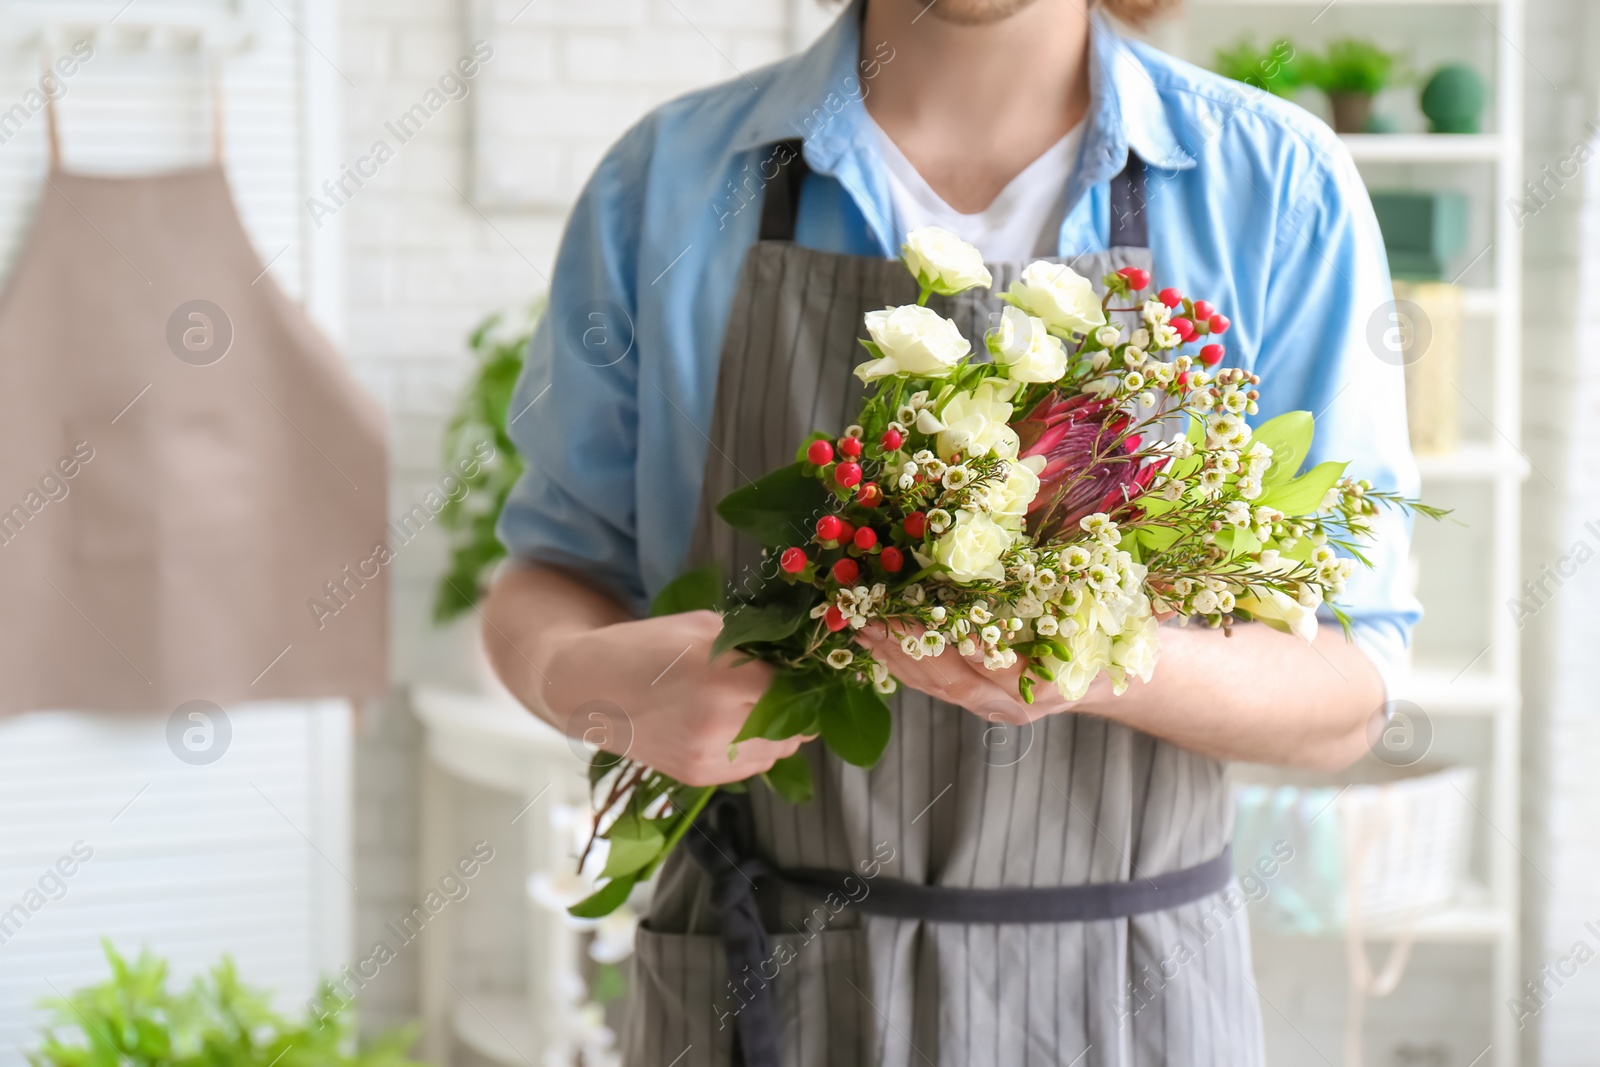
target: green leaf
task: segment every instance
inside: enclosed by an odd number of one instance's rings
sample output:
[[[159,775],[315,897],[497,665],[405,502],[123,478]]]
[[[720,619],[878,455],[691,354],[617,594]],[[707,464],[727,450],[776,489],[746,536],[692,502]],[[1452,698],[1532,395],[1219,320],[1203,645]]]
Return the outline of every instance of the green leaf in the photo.
[[[1248,528],[1233,528],[1218,535],[1217,542],[1227,549],[1230,558],[1259,551],[1262,546],[1252,530]]]
[[[641,817],[631,809],[623,812],[603,834],[609,844],[606,863],[600,877],[615,878],[638,871],[654,861],[664,846],[665,834],[654,821]]]
[[[779,671],[752,709],[734,742],[757,738],[780,740],[817,731],[818,718],[826,704],[840,697],[836,690],[842,683],[818,674]]]
[[[1137,529],[1137,538],[1145,546],[1155,551],[1164,551],[1182,536],[1182,531],[1172,527],[1142,527]]]
[[[568,908],[568,912],[575,917],[580,918],[596,919],[611,914],[625,903],[638,879],[637,873],[610,880],[594,893]]]
[[[829,697],[821,707],[821,735],[826,744],[844,761],[862,767],[871,767],[881,755],[890,737],[892,718],[887,705],[876,691],[860,685],[839,681],[829,685]]]
[[[1263,479],[1264,485],[1270,486],[1286,482],[1297,474],[1310,448],[1314,432],[1314,421],[1310,412],[1294,411],[1273,418],[1255,429],[1252,435],[1254,440],[1261,441],[1273,450],[1272,461]]]
[[[720,569],[714,564],[708,564],[700,568],[683,573],[662,589],[651,604],[651,615],[656,617],[698,610],[719,610],[722,604],[723,585]]]
[[[1293,481],[1267,489],[1257,501],[1257,505],[1276,508],[1288,516],[1308,515],[1315,512],[1329,489],[1342,477],[1347,463],[1330,461],[1320,464]]]
[[[792,805],[806,804],[813,799],[814,791],[810,765],[804,753],[797,752],[791,756],[778,760],[762,777],[766,784],[786,802]]]
[[[736,647],[755,642],[778,642],[790,637],[802,626],[809,616],[816,590],[802,586],[783,586],[766,602],[741,604],[724,616],[723,627],[712,647],[711,655],[713,659]]]
[[[718,515],[735,529],[750,536],[764,546],[775,547],[791,545],[808,537],[811,521],[828,507],[828,492],[820,480],[806,475],[803,464],[797,463],[779,469],[725,496],[716,508]]]

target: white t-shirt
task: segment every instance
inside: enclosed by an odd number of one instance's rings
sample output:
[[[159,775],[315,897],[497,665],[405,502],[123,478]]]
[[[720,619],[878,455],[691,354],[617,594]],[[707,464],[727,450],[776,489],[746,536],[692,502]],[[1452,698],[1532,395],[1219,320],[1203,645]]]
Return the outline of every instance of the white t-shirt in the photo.
[[[869,116],[868,120],[876,131],[890,186],[896,224],[902,237],[906,232],[924,226],[939,226],[975,246],[989,262],[1021,262],[1057,254],[1067,180],[1076,161],[1082,135],[1081,123],[1018,174],[983,211],[966,215],[949,206],[927,183],[891,139]]]

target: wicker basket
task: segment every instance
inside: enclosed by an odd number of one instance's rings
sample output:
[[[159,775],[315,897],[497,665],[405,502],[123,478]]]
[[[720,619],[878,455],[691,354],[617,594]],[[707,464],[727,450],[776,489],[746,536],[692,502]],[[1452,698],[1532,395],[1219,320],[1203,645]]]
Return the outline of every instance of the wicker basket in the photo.
[[[1250,868],[1260,877],[1259,857],[1276,855],[1280,862],[1251,914],[1266,930],[1318,934],[1404,928],[1412,920],[1451,904],[1459,894],[1470,850],[1471,813],[1477,773],[1469,767],[1395,769],[1369,761],[1352,785],[1291,781],[1266,775],[1236,787],[1235,853],[1241,875]]]

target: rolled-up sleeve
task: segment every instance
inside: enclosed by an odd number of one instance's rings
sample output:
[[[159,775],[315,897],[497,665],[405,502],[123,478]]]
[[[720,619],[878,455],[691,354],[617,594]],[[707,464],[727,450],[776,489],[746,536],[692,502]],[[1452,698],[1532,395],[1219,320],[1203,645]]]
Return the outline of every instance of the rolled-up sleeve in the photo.
[[[1343,459],[1351,477],[1368,479],[1377,488],[1416,496],[1420,481],[1408,441],[1403,370],[1388,345],[1393,297],[1382,240],[1365,188],[1344,147],[1330,134],[1318,143],[1308,143],[1287,186],[1284,209],[1271,268],[1265,327],[1255,369],[1262,376],[1260,421],[1297,408],[1315,413],[1316,435],[1309,463]],[[1384,508],[1365,556],[1374,564],[1371,570],[1358,566],[1338,603],[1352,619],[1355,640],[1379,670],[1391,692],[1422,607],[1410,589],[1408,566],[1411,519]]]
[[[575,205],[559,247],[547,307],[534,335],[508,410],[508,432],[526,465],[503,510],[496,530],[513,560],[554,564],[577,571],[633,606],[643,599],[637,544],[637,478],[639,345],[635,335],[637,250],[650,142],[645,124],[627,134],[603,159]]]

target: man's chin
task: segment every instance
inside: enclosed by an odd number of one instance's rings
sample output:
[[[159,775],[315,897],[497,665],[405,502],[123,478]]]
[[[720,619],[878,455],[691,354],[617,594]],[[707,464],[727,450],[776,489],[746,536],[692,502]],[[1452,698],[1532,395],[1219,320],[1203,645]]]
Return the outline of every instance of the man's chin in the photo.
[[[934,0],[931,4],[924,8],[927,14],[944,22],[956,25],[986,25],[1004,20],[1032,4],[1036,0]]]

